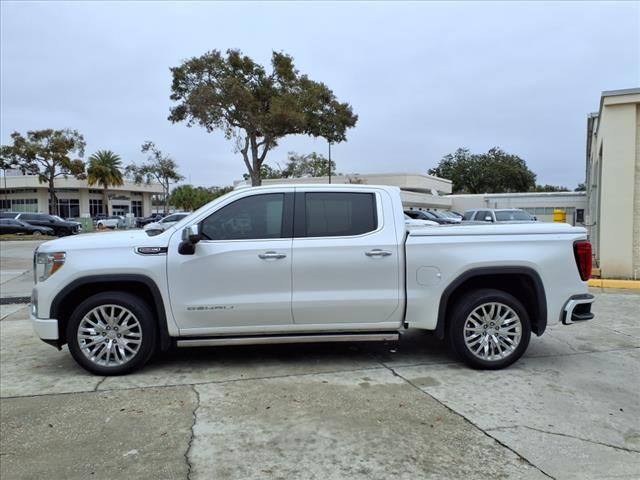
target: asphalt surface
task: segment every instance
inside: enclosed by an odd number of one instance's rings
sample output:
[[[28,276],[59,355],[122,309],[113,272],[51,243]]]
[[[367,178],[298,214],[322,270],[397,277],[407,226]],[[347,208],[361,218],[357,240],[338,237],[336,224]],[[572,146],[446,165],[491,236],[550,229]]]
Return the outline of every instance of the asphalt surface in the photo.
[[[37,339],[29,327],[27,305],[0,305],[0,478],[105,479],[126,474],[127,478],[172,479],[435,479],[480,478],[637,479],[640,475],[640,295],[633,292],[596,290],[595,320],[582,324],[551,329],[541,338],[533,338],[526,356],[509,369],[495,372],[474,371],[463,366],[430,334],[412,330],[397,344],[338,344],[208,348],[175,350],[154,358],[142,371],[121,378],[91,376],[74,363],[65,347],[61,353]],[[2,291],[8,282],[17,294],[27,286],[20,271],[29,271],[27,245],[7,249],[2,241],[0,270],[19,271],[3,275]]]

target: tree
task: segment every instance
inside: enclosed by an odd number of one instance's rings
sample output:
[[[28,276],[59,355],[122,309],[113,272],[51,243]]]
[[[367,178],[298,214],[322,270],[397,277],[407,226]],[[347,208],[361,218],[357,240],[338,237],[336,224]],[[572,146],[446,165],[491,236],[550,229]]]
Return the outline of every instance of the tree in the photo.
[[[428,170],[429,174],[452,180],[454,193],[493,193],[526,192],[534,188],[536,176],[527,166],[525,161],[518,156],[509,154],[496,147],[483,154],[471,154],[469,150],[461,148],[443,157],[437,167]]]
[[[194,187],[191,185],[182,185],[177,187],[171,192],[170,201],[172,205],[181,209],[193,211],[197,209],[218,197],[227,193],[233,190],[233,187],[213,187],[209,188],[199,187]]]
[[[579,183],[575,189],[574,190],[575,192],[579,192],[586,191],[586,184],[584,183]]]
[[[194,57],[171,69],[172,75],[171,100],[178,103],[170,109],[169,120],[174,123],[185,121],[187,126],[200,125],[208,131],[222,130],[226,138],[235,140],[237,149],[241,154],[253,185],[260,185],[262,168],[268,152],[277,146],[279,140],[287,135],[302,134],[324,138],[331,143],[338,143],[346,140],[346,130],[355,126],[357,117],[348,103],[340,103],[327,85],[312,80],[295,69],[292,57],[283,53],[273,52],[271,59],[271,73],[238,50],[229,49],[224,57],[217,49],[198,57]]]
[[[185,178],[179,174],[176,162],[169,156],[164,154],[157,148],[153,142],[147,141],[141,146],[141,153],[149,153],[147,162],[139,166],[134,163],[126,167],[125,171],[128,176],[132,177],[135,183],[140,183],[144,182],[148,184],[156,180],[163,187],[164,214],[166,215],[168,211],[170,186],[171,182],[175,183]]]
[[[329,162],[323,155],[313,152],[309,154],[298,154],[294,152],[289,152],[288,157],[288,162],[282,174],[286,177],[292,177],[296,178],[328,176],[330,171]],[[331,164],[331,174],[335,176],[335,163],[332,159]]]
[[[283,171],[279,169],[274,168],[266,164],[262,164],[260,170],[260,176],[261,180],[268,179],[273,179],[284,178],[285,176]],[[248,174],[243,174],[243,179],[248,181],[252,177]]]
[[[110,214],[108,206],[108,190],[109,186],[121,186],[124,184],[123,177],[121,170],[121,158],[116,154],[109,150],[99,150],[90,157],[88,162],[87,175],[88,184],[93,185],[97,184],[103,186],[103,213]]]
[[[45,130],[30,131],[24,136],[18,132],[12,132],[11,137],[13,144],[1,146],[0,156],[3,169],[12,168],[21,170],[23,174],[29,174],[38,175],[40,183],[48,183],[49,199],[49,213],[58,214],[58,207],[55,192],[55,179],[61,176],[65,177],[72,176],[79,178],[84,178],[85,165],[83,161],[73,156],[84,157],[85,140],[82,135],[75,130],[65,129],[60,130],[44,129]]]
[[[543,185],[536,185],[533,190],[535,192],[569,192],[570,190],[566,187],[562,186],[558,186],[547,184]]]

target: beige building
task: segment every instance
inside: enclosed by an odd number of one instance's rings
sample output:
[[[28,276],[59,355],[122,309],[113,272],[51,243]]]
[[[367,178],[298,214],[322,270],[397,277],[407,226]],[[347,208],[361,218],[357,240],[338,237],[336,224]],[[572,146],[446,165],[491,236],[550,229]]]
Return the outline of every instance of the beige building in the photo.
[[[602,92],[599,111],[588,116],[587,127],[587,190],[588,200],[586,221],[590,231],[590,237],[594,247],[596,260],[601,270],[601,276],[609,278],[640,278],[640,88]]]
[[[34,175],[17,175],[8,169],[0,178],[0,211],[49,213],[49,195],[47,183],[40,183],[38,177]],[[103,189],[98,186],[89,186],[85,180],[81,180],[71,177],[58,177],[55,181],[55,186],[59,215],[64,218],[94,217],[98,213],[103,213]],[[162,187],[158,184],[138,184],[127,182],[122,186],[109,188],[108,192],[109,212],[114,215],[124,215],[131,212],[135,216],[146,216],[151,214],[152,208],[151,196],[162,194]]]

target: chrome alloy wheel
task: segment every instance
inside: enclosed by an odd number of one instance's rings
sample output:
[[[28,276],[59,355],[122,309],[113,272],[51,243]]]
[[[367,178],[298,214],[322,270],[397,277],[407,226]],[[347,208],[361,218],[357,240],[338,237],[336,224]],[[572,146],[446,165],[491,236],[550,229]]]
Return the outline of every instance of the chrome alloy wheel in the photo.
[[[474,356],[482,360],[489,361],[501,360],[510,356],[516,349],[520,343],[522,335],[522,324],[519,316],[512,308],[505,304],[497,302],[489,302],[477,306],[467,317],[464,324],[464,340],[467,348]]]
[[[106,367],[126,364],[139,352],[142,342],[142,330],[140,322],[130,310],[119,305],[107,304],[98,306],[89,311],[81,320],[77,332],[78,345],[83,354],[93,363]]]

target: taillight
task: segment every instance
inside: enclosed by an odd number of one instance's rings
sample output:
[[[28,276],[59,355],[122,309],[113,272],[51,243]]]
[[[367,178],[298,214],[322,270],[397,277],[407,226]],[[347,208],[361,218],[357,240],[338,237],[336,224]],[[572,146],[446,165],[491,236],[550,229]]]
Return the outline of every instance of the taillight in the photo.
[[[582,281],[587,281],[591,277],[592,269],[592,247],[590,242],[586,241],[578,241],[574,243],[574,253],[577,266]]]

